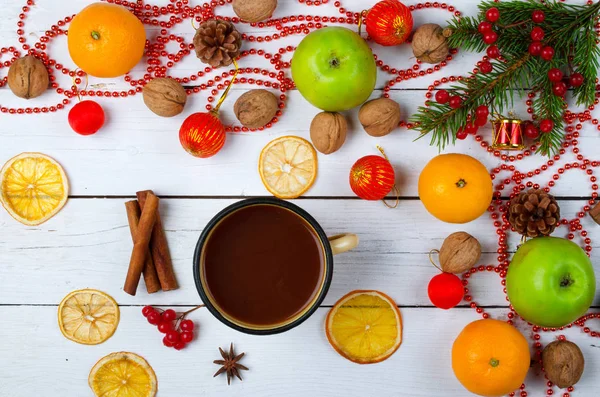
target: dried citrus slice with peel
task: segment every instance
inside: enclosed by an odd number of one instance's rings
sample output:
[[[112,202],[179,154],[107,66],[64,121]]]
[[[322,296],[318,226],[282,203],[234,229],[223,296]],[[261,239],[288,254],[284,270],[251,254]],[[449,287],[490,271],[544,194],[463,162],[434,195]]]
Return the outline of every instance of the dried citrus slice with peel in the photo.
[[[29,153],[25,152],[18,155],[7,162],[0,172],[0,179],[1,187],[0,202],[13,218],[26,225],[31,226],[39,225],[52,217],[62,209],[68,199],[69,184],[65,173],[61,166],[53,159],[41,153]]]
[[[361,364],[368,364],[380,362],[390,357],[400,346],[402,339],[402,323],[400,311],[393,300],[389,296],[377,291],[363,291],[359,290],[351,292],[340,299],[329,312],[326,321],[326,332],[329,342],[337,352],[349,360]]]
[[[97,397],[154,397],[158,389],[158,382],[154,371],[144,358],[134,353],[126,352],[116,352],[108,355],[99,360],[91,370],[88,378],[88,382],[92,390]]]
[[[112,297],[101,291],[90,289],[84,289],[71,292],[61,302],[58,309],[58,319],[60,330],[65,337],[73,341],[81,344],[92,345],[99,344],[110,338],[115,332],[119,322],[120,316],[119,308],[117,303]]]
[[[311,143],[302,138],[294,136],[283,136],[272,141],[264,147],[260,154],[259,163],[259,173],[262,181],[268,191],[278,198],[287,199],[299,197],[309,189],[315,181],[317,174],[317,154]]]

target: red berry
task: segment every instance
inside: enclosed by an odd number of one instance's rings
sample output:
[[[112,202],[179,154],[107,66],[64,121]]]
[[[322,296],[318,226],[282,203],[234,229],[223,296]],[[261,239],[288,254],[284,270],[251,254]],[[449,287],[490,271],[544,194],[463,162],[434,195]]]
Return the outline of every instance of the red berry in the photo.
[[[158,331],[165,334],[173,329],[172,327],[172,323],[167,321],[163,321],[158,324]]]
[[[549,61],[553,58],[554,54],[554,50],[552,47],[548,46],[544,47],[543,47],[540,54],[541,58],[547,61]]]
[[[563,76],[563,74],[561,70],[557,68],[551,68],[548,72],[548,79],[552,82],[559,82],[562,80]]]
[[[166,333],[166,337],[171,343],[175,344],[180,341],[180,333],[176,331],[172,330]]]
[[[69,112],[68,117],[68,121],[72,129],[80,135],[91,135],[95,133],[103,126],[105,119],[103,108],[97,102],[90,100],[86,100],[76,104]]]
[[[464,129],[464,130],[467,134],[471,134],[473,135],[477,133],[478,127],[472,120],[471,122],[467,123]]]
[[[545,119],[541,121],[539,125],[539,130],[542,132],[547,133],[551,132],[554,127],[554,124],[552,120],[548,119]]]
[[[544,21],[545,19],[545,14],[543,11],[539,10],[536,10],[532,12],[532,18],[533,22],[538,23],[540,23]]]
[[[542,43],[537,41],[533,41],[529,46],[528,51],[531,55],[536,56],[540,54],[542,50]]]
[[[491,7],[493,8],[488,9],[486,13],[486,19],[490,22],[495,22],[499,19],[500,15],[499,10],[495,7]]]
[[[164,322],[165,321],[172,321],[176,319],[177,317],[177,315],[175,311],[171,309],[168,309],[163,312],[161,316]]]
[[[491,32],[487,32],[483,35],[483,39],[484,43],[492,45],[490,44],[492,44],[496,42],[498,37],[497,33],[490,31]]]
[[[147,321],[151,324],[153,325],[157,325],[159,324],[161,320],[161,316],[158,312],[154,311],[155,312],[151,312],[147,317]]]
[[[175,350],[179,350],[178,351],[183,349],[184,347],[185,349],[186,344],[182,342],[179,342],[175,344],[174,345]]]
[[[445,90],[440,90],[436,92],[435,97],[436,101],[441,104],[444,104],[448,102],[450,98],[450,97],[449,93]]]
[[[460,96],[455,95],[455,96],[450,97],[449,102],[449,106],[454,109],[456,109],[460,107],[462,103],[462,100]]]
[[[481,105],[477,107],[475,112],[476,116],[476,118],[486,118],[486,122],[487,122],[487,118],[489,115],[489,110],[487,106],[485,105]]]
[[[574,73],[570,75],[569,81],[570,85],[574,87],[578,87],[582,85],[584,82],[584,78],[582,74],[577,72]]]
[[[172,347],[174,346],[173,343],[170,342],[166,336],[163,339],[163,345],[167,347]]]
[[[542,41],[544,38],[545,34],[544,30],[540,27],[537,27],[537,26],[533,28],[530,33],[530,36],[533,41]]]
[[[532,124],[534,123],[527,123],[524,130],[526,137],[533,140],[537,139],[539,136],[539,132],[537,128]]]
[[[180,327],[182,331],[193,331],[194,327],[194,325],[193,321],[189,320],[184,320],[180,323]]]
[[[189,331],[183,331],[181,335],[181,341],[185,343],[188,343],[192,341],[194,337],[194,336],[193,332]]]
[[[492,64],[488,61],[484,61],[480,64],[479,68],[481,72],[485,74],[490,73],[493,69],[493,68]]]
[[[155,309],[151,306],[146,306],[142,309],[142,313],[144,317],[148,317],[149,314],[155,311]]]
[[[493,26],[490,22],[486,21],[482,21],[478,26],[478,31],[483,34],[492,31]]]
[[[461,127],[456,133],[456,138],[460,140],[465,140],[468,135],[468,133],[466,132],[464,127]]]
[[[560,81],[561,82],[554,83],[552,88],[554,95],[559,96],[564,96],[567,90],[567,86],[564,82]]]
[[[486,125],[488,121],[488,117],[481,117],[477,116],[475,120],[475,124],[480,127]]]
[[[453,307],[460,303],[464,295],[464,287],[459,277],[454,274],[444,272],[433,277],[430,281],[428,287],[428,294],[431,302],[437,307],[445,310]]]
[[[500,52],[497,46],[495,45],[491,45],[493,46],[488,47],[486,51],[487,54],[489,58],[495,59],[499,57],[500,56]]]

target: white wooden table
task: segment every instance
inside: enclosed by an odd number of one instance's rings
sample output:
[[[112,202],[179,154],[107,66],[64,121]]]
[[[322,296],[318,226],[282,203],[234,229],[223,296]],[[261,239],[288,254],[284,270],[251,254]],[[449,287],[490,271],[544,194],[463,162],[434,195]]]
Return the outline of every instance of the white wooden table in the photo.
[[[431,248],[438,248],[449,233],[463,229],[477,237],[483,245],[482,264],[494,264],[497,238],[488,214],[464,226],[445,224],[431,217],[417,199],[417,178],[422,167],[438,152],[424,139],[413,143],[416,133],[403,129],[381,139],[369,137],[360,127],[354,110],[346,113],[352,129],[342,150],[330,156],[319,155],[319,177],[312,189],[295,203],[309,211],[328,233],[353,232],[360,235],[360,247],[336,258],[334,280],[323,306],[304,324],[284,334],[266,337],[245,335],[227,328],[203,309],[190,315],[199,327],[199,337],[182,352],[163,347],[161,334],[141,316],[141,306],[151,304],[185,309],[201,303],[192,278],[192,255],[198,237],[206,222],[219,210],[243,197],[268,195],[255,168],[261,147],[277,136],[293,134],[308,138],[308,127],[317,110],[292,91],[280,123],[265,132],[229,135],[225,148],[212,159],[197,159],[186,154],[178,142],[178,126],[188,114],[204,109],[206,94],[191,96],[183,114],[170,120],[154,116],[143,104],[141,95],[123,99],[97,99],[107,112],[107,125],[93,137],[78,136],[67,125],[67,111],[40,115],[0,115],[0,164],[22,151],[40,151],[57,159],[64,167],[71,183],[71,196],[65,208],[55,217],[39,227],[26,227],[13,220],[3,209],[0,215],[0,397],[62,396],[77,397],[93,396],[87,384],[88,371],[99,358],[114,351],[133,351],[145,357],[157,372],[160,396],[467,396],[451,371],[450,352],[453,340],[466,324],[481,317],[464,304],[446,312],[431,306],[426,291],[428,280],[437,273],[426,257]],[[332,303],[353,289],[378,289],[395,298],[404,318],[404,341],[398,352],[381,364],[361,366],[343,359],[329,346],[324,333],[324,318]],[[142,189],[153,189],[161,198],[161,209],[180,289],[148,296],[142,286],[135,298],[121,291],[132,246],[123,203]],[[56,317],[57,305],[69,291],[92,287],[111,294],[121,306],[121,322],[115,335],[104,344],[90,347],[71,343],[60,334]],[[386,209],[381,203],[362,201],[352,194],[348,182],[349,167],[361,156],[376,153],[376,144],[383,146],[396,169],[402,198],[397,210]],[[443,72],[397,85],[390,97],[399,102],[405,119],[424,101],[425,88],[435,79],[471,70],[479,56],[461,51]],[[60,18],[76,12],[91,1],[83,0],[38,0],[25,23],[31,43]],[[583,349],[587,369],[573,396],[597,396],[600,357],[598,342],[574,328],[563,333]],[[566,172],[554,189],[565,217],[572,219],[591,194],[584,172]],[[498,276],[489,274],[472,278],[470,292],[496,318],[505,320],[508,310]],[[229,387],[223,378],[212,379],[219,348],[232,343],[247,354],[243,361],[251,370]],[[25,0],[3,0],[0,24],[0,45],[17,45],[16,21]],[[307,7],[294,0],[280,0],[275,16],[306,14],[339,15],[332,4],[320,7]],[[408,44],[398,48],[375,47],[375,53],[398,69],[411,67],[413,60]],[[470,138],[450,150],[477,157],[491,169],[501,164]],[[46,105],[62,99],[53,91],[26,103],[0,88],[0,104],[7,106]],[[583,153],[593,158],[600,149],[599,132],[587,123],[580,140]],[[446,10],[414,11],[415,26],[427,22],[442,23],[451,16]],[[226,123],[235,121],[231,108],[236,98],[251,87],[239,84],[234,87],[220,114]],[[68,67],[74,67],[67,53],[65,37],[51,41],[49,53]],[[598,271],[600,229],[587,218],[582,221],[593,241],[592,258]],[[545,380],[536,372],[527,378],[529,396],[545,396]],[[186,76],[203,67],[192,54],[176,69],[179,76]],[[90,84],[113,89],[129,87],[121,80],[91,79]],[[344,0],[344,6],[353,12],[367,8],[376,1]],[[539,166],[545,159],[537,155],[516,165],[522,172]],[[474,15],[477,0],[453,1],[462,13]],[[193,29],[185,23],[174,30],[191,40]],[[256,46],[274,52],[284,41]],[[373,97],[379,97],[386,77],[381,75]],[[230,6],[217,8],[222,15],[233,15]],[[524,116],[524,102],[516,103],[515,112]],[[542,342],[548,343],[559,334],[543,334]],[[519,239],[514,234],[509,241],[513,251]],[[140,65],[132,72],[138,77],[146,66]],[[240,25],[241,32],[254,31],[249,25]],[[295,45],[301,37],[291,37],[286,42]],[[547,182],[552,173],[546,173],[538,180]],[[560,228],[556,235],[566,236],[566,228]],[[157,30],[148,28],[149,37]]]

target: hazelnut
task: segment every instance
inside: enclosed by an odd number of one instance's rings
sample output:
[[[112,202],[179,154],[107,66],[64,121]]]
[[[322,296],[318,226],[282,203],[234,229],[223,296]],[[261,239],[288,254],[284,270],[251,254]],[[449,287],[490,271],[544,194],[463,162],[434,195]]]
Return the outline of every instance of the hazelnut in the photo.
[[[479,260],[481,255],[481,246],[478,240],[469,234],[461,231],[462,232],[456,232],[448,236],[444,241],[440,249],[439,258],[441,266],[443,271],[451,273],[458,274],[465,272],[472,268]]]
[[[387,135],[398,126],[401,117],[400,112],[400,106],[393,100],[386,98],[380,98],[371,100],[363,104],[360,109],[358,114],[359,120],[366,132],[372,136],[379,137]]]
[[[233,9],[236,15],[241,19],[247,22],[257,22],[262,21],[271,17],[277,5],[277,0],[233,0]]]
[[[11,65],[8,72],[8,85],[12,92],[17,96],[26,99],[34,98],[39,96],[48,89],[49,82],[49,77],[48,72],[43,62],[33,56],[29,55],[14,61]]]
[[[272,93],[263,89],[255,89],[242,94],[236,101],[234,105],[234,113],[242,125],[249,128],[259,128],[264,126],[274,118],[278,109],[278,101],[276,96]]]
[[[347,123],[344,117],[340,113],[322,112],[315,116],[310,125],[310,135],[313,144],[318,151],[324,154],[330,154],[338,150],[345,142],[347,131]]]
[[[560,388],[566,388],[575,384],[579,381],[583,373],[585,361],[582,353],[579,347],[575,344],[569,341],[563,341],[557,340],[547,345],[542,352],[542,362],[547,378]]]
[[[171,117],[179,114],[183,111],[187,98],[186,92],[182,85],[173,79],[167,78],[155,78],[143,87],[143,98],[144,102],[149,109],[156,114],[163,117]]]

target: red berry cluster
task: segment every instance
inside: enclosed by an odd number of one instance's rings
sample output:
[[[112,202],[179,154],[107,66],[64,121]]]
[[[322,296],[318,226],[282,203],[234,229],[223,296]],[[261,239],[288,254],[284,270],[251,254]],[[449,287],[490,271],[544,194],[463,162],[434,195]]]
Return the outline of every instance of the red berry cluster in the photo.
[[[486,20],[481,22],[478,26],[478,30],[482,35],[482,39],[485,43],[490,45],[486,51],[487,55],[490,59],[495,59],[500,57],[500,52],[498,46],[494,44],[498,38],[498,34],[493,29],[493,23],[497,22],[500,16],[499,10],[495,7],[489,8],[486,13]],[[492,63],[487,60],[484,60],[479,63],[479,71],[485,74],[490,73],[493,69]]]
[[[545,35],[544,31],[540,26],[536,26],[531,29],[530,36],[532,40],[529,46],[528,50],[531,55],[536,56],[540,56],[544,60],[549,61],[553,59],[554,53],[554,49],[550,46],[544,46],[543,42]],[[536,23],[542,23],[545,19],[545,15],[543,11],[539,10],[536,10],[532,12],[531,20]]]
[[[171,309],[164,310],[155,308],[152,306],[146,306],[142,309],[142,313],[149,323],[156,326],[160,332],[164,334],[163,343],[166,347],[172,347],[177,350],[181,350],[194,339],[194,323],[190,320],[184,318],[189,312],[179,314]]]
[[[565,78],[561,70],[557,68],[551,68],[548,72],[548,78],[553,84],[553,91],[554,95],[563,97],[566,94],[568,86],[579,87],[584,83],[584,78],[582,74],[577,72],[572,73],[568,78]]]

